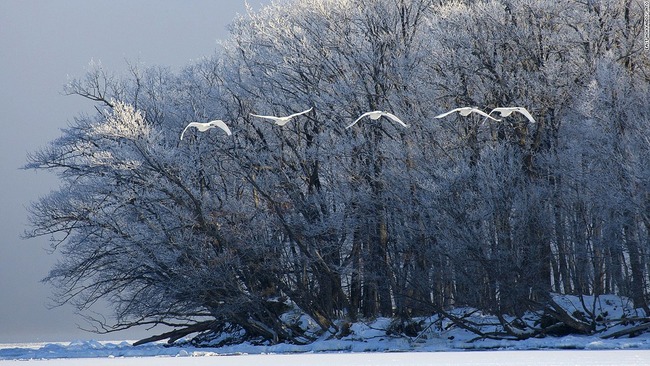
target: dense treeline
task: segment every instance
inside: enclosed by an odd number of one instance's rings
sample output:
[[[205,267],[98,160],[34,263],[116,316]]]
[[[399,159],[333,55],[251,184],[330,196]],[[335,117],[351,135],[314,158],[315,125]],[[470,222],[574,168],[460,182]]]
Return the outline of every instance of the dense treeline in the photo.
[[[99,321],[100,330],[115,330],[142,324],[163,324],[188,328],[165,335],[173,339],[189,333],[241,328],[250,335],[276,341],[309,341],[284,313],[291,308],[308,315],[325,331],[342,332],[341,322],[386,315],[405,320],[465,305],[499,315],[543,309],[577,330],[588,332],[591,326],[555,308],[550,293],[627,295],[647,314],[650,230],[650,55],[644,48],[642,6],[639,1],[559,1],[307,0],[272,5],[236,20],[219,54],[172,73],[163,68],[133,68],[129,76],[117,77],[98,67],[66,87],[68,91],[98,102],[98,114],[78,117],[51,145],[33,154],[27,167],[55,170],[63,182],[61,189],[37,201],[31,209],[32,236],[50,235],[64,256],[46,279],[57,287],[59,299],[85,309],[106,298],[116,309],[116,323]],[[537,123],[515,114],[496,122],[470,115],[433,119],[440,112],[460,106],[476,106],[485,110],[506,106],[526,106]],[[223,118],[234,133],[188,131],[181,142],[178,137],[188,122]],[[363,120],[348,130],[344,127],[370,109],[390,111],[411,125],[407,129],[386,119]],[[312,107],[312,111],[280,127],[249,114],[286,115]]]

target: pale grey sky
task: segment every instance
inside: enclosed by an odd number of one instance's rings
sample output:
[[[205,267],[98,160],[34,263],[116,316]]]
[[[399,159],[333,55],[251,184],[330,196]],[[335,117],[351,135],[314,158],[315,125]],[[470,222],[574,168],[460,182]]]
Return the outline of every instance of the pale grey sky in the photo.
[[[51,142],[76,114],[92,111],[92,103],[79,97],[62,95],[62,89],[69,76],[82,76],[91,60],[100,61],[105,69],[119,73],[126,72],[126,61],[165,66],[177,69],[196,59],[213,54],[219,39],[228,38],[227,26],[237,14],[245,14],[245,0],[59,0],[0,0],[0,7],[0,169],[0,343],[35,341],[68,341],[78,339],[134,339],[145,335],[144,330],[116,333],[106,336],[80,331],[77,325],[85,325],[82,318],[74,314],[72,307],[48,309],[51,287],[40,283],[58,257],[47,253],[48,238],[25,240],[19,238],[27,228],[27,205],[59,186],[56,178],[43,172],[25,171],[18,168],[26,163],[26,155]],[[246,0],[255,11],[271,0]]]

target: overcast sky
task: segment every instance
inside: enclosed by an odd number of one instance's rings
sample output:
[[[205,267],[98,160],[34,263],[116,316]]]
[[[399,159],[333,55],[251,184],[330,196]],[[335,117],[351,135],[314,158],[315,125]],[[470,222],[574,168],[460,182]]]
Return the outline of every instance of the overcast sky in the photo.
[[[62,89],[69,77],[83,76],[91,60],[100,61],[105,69],[118,73],[126,72],[126,62],[168,66],[176,70],[196,59],[212,55],[217,47],[217,40],[227,38],[227,26],[237,14],[245,14],[245,0],[60,0],[0,0],[0,157],[0,342],[67,341],[78,339],[136,339],[146,334],[143,330],[117,333],[106,336],[80,331],[78,325],[87,326],[71,307],[48,309],[52,289],[41,281],[58,257],[47,253],[48,238],[21,240],[21,235],[27,228],[27,205],[58,187],[56,177],[40,172],[19,170],[26,161],[26,154],[46,145],[58,136],[72,118],[82,112],[92,112],[92,103],[80,97],[62,95]],[[246,0],[255,11],[271,0]]]

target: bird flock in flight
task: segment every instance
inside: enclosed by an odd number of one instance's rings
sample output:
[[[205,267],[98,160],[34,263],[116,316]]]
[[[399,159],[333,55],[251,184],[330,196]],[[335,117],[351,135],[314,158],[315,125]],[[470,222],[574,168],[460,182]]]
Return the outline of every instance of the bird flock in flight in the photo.
[[[453,109],[449,111],[433,117],[438,119],[443,118],[453,113],[457,113],[465,117],[473,113],[486,117],[482,123],[489,119],[496,121],[502,120],[492,117],[492,113],[499,113],[501,117],[508,117],[514,112],[520,113],[532,123],[537,122],[525,107],[498,107],[487,113],[475,107],[463,107]],[[232,133],[228,126],[221,120],[213,120],[208,122],[190,122],[181,133],[180,139],[183,140],[183,137],[188,128],[193,127],[203,132],[213,128],[221,128],[227,135],[231,135]],[[404,122],[392,113],[377,110],[364,113],[352,123],[345,128],[350,128],[363,118],[368,117],[372,120],[376,120],[385,117],[399,124],[404,127],[410,127]],[[291,119],[310,112],[313,107],[304,111],[281,117],[273,116],[259,115],[251,113],[251,116],[271,120],[278,126],[285,126]]]

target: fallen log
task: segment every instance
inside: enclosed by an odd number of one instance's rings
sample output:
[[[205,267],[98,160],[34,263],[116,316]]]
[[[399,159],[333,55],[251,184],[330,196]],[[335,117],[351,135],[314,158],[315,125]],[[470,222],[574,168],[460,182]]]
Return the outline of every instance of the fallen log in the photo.
[[[133,344],[135,346],[167,339],[170,344],[183,337],[190,334],[205,331],[210,329],[215,326],[215,320],[201,322],[181,329],[176,329],[172,331],[149,337],[138,341]]]
[[[576,331],[583,334],[593,334],[595,330],[595,324],[577,318],[577,317],[570,313],[554,300],[550,294],[546,293],[541,295],[544,301],[544,310],[547,314]]]
[[[633,327],[624,329],[619,331],[604,335],[600,338],[607,339],[614,338],[618,338],[626,335],[632,337],[634,336],[634,333],[638,332],[643,331],[650,328],[650,321],[646,322]]]

